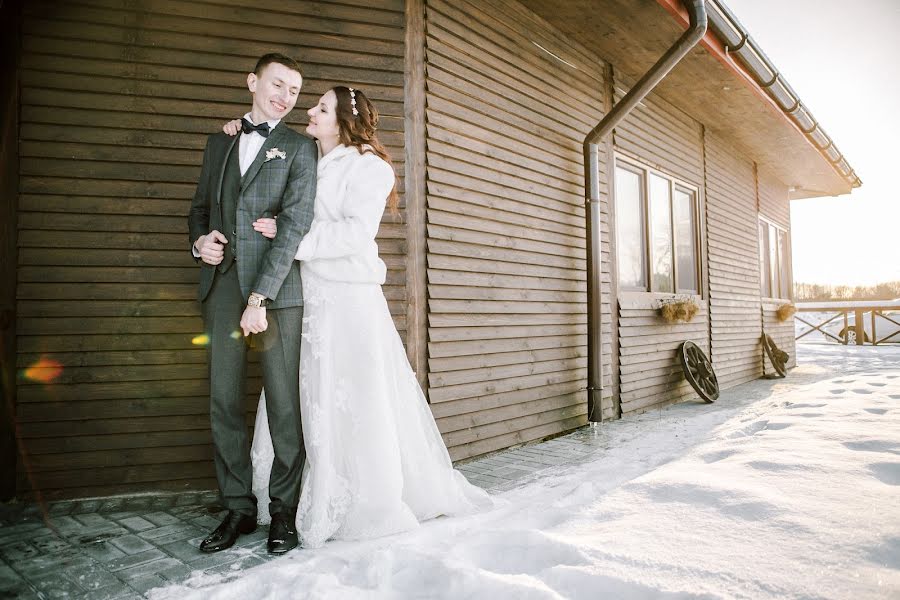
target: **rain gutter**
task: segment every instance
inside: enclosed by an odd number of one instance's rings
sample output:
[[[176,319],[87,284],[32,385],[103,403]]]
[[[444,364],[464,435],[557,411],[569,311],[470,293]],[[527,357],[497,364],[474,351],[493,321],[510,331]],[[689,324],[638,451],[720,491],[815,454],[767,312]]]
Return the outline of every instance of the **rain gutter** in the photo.
[[[840,175],[846,179],[852,188],[860,187],[862,183],[848,162],[808,109],[800,100],[798,95],[773,65],[771,61],[724,3],[719,0],[709,0],[708,7],[709,25],[725,46],[726,55],[734,56],[751,76],[756,84],[762,89],[800,130],[817,150],[823,155]]]
[[[685,0],[684,4],[689,14],[690,26],[685,32],[634,86],[609,112],[587,136],[583,142],[586,201],[586,224],[588,240],[587,256],[588,296],[588,418],[591,422],[602,422],[602,399],[601,267],[599,153],[600,144],[643,98],[652,91],[681,60],[705,35],[707,28],[706,0]]]

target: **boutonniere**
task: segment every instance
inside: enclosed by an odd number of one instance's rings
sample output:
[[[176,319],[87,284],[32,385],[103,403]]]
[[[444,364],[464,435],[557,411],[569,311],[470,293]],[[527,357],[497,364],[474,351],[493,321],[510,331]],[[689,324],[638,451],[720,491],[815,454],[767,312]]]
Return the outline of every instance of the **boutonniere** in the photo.
[[[285,151],[279,150],[276,146],[266,151],[266,158],[265,162],[278,158],[283,160],[286,159],[286,155]]]

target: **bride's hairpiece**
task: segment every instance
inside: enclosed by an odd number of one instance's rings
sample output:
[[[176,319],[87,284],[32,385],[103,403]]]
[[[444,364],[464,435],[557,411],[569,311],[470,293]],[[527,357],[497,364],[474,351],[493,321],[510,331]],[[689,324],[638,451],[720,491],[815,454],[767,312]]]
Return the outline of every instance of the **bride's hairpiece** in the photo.
[[[356,96],[355,91],[352,87],[348,87],[351,98],[352,113],[356,118],[359,114],[357,107]]]

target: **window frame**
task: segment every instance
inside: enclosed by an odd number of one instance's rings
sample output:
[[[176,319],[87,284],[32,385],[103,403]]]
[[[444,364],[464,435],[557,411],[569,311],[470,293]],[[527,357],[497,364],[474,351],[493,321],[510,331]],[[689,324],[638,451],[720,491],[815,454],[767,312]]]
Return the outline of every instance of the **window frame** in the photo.
[[[641,255],[643,271],[643,286],[622,286],[618,279],[620,268],[618,262],[618,253],[616,253],[616,264],[617,284],[620,289],[631,291],[644,291],[651,286],[648,275],[649,267],[649,243],[648,236],[649,232],[648,213],[648,204],[646,178],[643,171],[638,167],[626,162],[622,168],[637,176],[640,181],[639,190],[640,200],[639,198],[640,224],[642,251]],[[618,200],[616,196],[616,183],[614,179],[610,186],[616,210],[618,214]],[[619,232],[617,226],[614,232],[616,243],[619,246]],[[615,169],[619,167],[617,159],[612,173],[615,177]]]
[[[791,242],[788,228],[761,214],[758,214],[758,226],[760,247],[759,251],[760,263],[759,269],[760,277],[760,295],[763,299],[775,301],[792,301],[794,296],[791,257]],[[765,268],[762,262],[763,258],[768,259]],[[764,274],[767,280],[764,288],[763,284]],[[761,247],[765,238],[766,248]],[[788,290],[781,290],[782,283]],[[775,264],[773,266],[773,251]],[[761,234],[765,230],[765,237]]]
[[[699,187],[642,162],[635,158],[617,153],[614,156],[612,173],[613,181],[610,187],[614,206],[618,209],[615,181],[617,169],[621,168],[639,176],[640,180],[640,205],[642,224],[642,249],[644,286],[623,286],[617,277],[620,271],[618,262],[620,254],[616,253],[616,269],[618,290],[664,296],[688,295],[703,298],[702,241],[701,200]],[[668,185],[669,238],[671,245],[673,291],[662,291],[654,288],[652,271],[653,243],[650,210],[650,175],[665,179]],[[692,238],[694,257],[694,279],[696,283],[696,289],[679,289],[678,253],[675,218],[675,193],[678,188],[689,196],[693,227]],[[617,244],[619,232],[616,225],[614,233]]]

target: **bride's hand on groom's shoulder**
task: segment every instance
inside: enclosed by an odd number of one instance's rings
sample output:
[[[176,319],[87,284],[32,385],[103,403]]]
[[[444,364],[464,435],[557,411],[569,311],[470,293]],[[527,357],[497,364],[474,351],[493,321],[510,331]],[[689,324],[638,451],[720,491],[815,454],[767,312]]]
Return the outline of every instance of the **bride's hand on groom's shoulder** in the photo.
[[[277,229],[275,218],[264,218],[266,217],[255,220],[252,224],[254,230],[260,233],[266,238],[273,239],[276,237]]]
[[[223,127],[223,131],[230,136],[235,136],[240,132],[242,123],[240,119],[235,119],[226,123]]]

